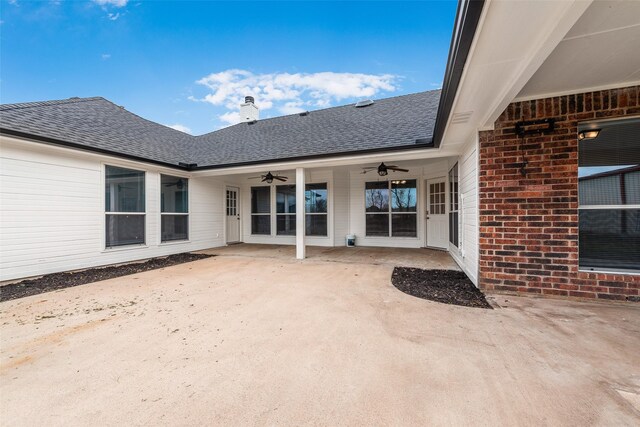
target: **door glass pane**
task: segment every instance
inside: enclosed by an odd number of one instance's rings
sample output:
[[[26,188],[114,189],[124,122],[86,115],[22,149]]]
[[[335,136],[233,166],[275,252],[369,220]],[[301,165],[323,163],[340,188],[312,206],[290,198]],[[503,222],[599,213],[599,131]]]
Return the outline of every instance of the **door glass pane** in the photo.
[[[162,242],[180,240],[188,240],[188,215],[161,215],[161,238]]]
[[[393,212],[416,212],[417,195],[416,188],[416,180],[399,180],[395,181],[391,181],[391,206]]]
[[[328,204],[327,197],[328,193],[327,190],[327,186],[326,182],[321,184],[307,184],[305,191],[305,208],[307,213],[326,213]]]
[[[251,213],[270,213],[270,187],[251,187]]]
[[[432,183],[428,185],[430,190],[429,205],[429,209],[430,214],[444,214],[446,209],[445,202],[445,190],[444,183]]]
[[[366,214],[366,236],[389,236],[389,214]]]
[[[171,213],[188,213],[188,179],[166,175],[161,175],[161,211]]]
[[[397,237],[417,237],[417,214],[392,214],[392,236]]]
[[[106,174],[105,179],[105,208],[106,212],[145,212],[145,172],[112,166],[106,166],[105,170]]]
[[[365,204],[366,212],[389,212],[389,194],[388,181],[381,181],[379,182],[367,182],[365,185]]]
[[[227,216],[233,216],[237,215],[237,202],[236,204],[237,193],[236,191],[228,190],[227,191]]]
[[[145,244],[145,215],[112,215],[106,214],[106,247],[111,247],[136,244]]]

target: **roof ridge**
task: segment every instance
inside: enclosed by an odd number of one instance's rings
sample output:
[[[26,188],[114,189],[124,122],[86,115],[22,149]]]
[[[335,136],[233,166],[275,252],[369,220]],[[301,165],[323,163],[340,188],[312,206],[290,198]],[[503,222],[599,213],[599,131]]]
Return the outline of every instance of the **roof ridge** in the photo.
[[[58,100],[36,101],[20,103],[0,104],[0,111],[16,110],[21,109],[31,108],[35,108],[47,106],[91,101],[100,100],[111,102],[104,98],[100,96],[94,97],[88,97],[84,98],[76,97]]]
[[[373,99],[374,103],[376,102],[389,100],[402,97],[413,96],[430,92],[435,92],[443,90],[441,89],[431,89],[433,90],[422,91],[382,98]],[[325,111],[339,108],[343,108],[351,106],[356,104],[357,102],[347,104],[312,110],[305,110],[310,113]],[[246,124],[246,122],[242,122],[211,131],[204,134],[198,135],[192,135],[196,138],[198,138],[213,134],[222,130],[237,126]],[[282,115],[260,119],[259,118],[258,122],[262,122],[270,120],[286,118],[286,117],[295,116],[299,115],[301,113],[294,113],[290,114]]]

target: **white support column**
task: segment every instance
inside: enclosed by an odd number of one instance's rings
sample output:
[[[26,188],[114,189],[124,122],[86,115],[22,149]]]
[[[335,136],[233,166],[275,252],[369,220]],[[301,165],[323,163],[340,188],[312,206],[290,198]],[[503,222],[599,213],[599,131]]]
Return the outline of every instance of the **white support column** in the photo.
[[[296,259],[305,259],[305,174],[304,168],[297,168],[296,171]]]

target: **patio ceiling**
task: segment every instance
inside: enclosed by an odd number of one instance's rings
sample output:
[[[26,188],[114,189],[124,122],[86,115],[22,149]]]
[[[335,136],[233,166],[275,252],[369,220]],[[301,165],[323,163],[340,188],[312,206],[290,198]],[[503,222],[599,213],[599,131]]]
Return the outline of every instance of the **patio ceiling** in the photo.
[[[538,99],[573,92],[577,93],[592,90],[637,85],[640,81],[640,1],[597,1],[592,4],[566,35],[521,91],[518,95],[518,99]]]
[[[501,1],[491,0],[485,5],[476,33],[442,142],[442,146],[455,152],[474,138],[478,129],[489,129],[496,119],[515,98],[591,4],[591,0],[577,1]]]

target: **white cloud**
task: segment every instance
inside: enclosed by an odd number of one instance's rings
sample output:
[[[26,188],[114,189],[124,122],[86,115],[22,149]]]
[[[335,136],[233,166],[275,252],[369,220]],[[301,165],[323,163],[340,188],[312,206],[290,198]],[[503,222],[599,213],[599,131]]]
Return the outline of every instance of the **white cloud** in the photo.
[[[229,123],[237,123],[238,107],[246,95],[254,96],[257,106],[263,111],[274,108],[281,114],[294,114],[310,108],[325,108],[331,106],[333,102],[339,102],[348,99],[372,98],[382,92],[394,92],[401,77],[395,75],[385,74],[340,73],[332,72],[306,73],[279,73],[257,74],[242,69],[231,69],[206,76],[195,82],[208,88],[211,92],[200,98],[189,97],[189,99],[208,103],[226,108],[228,112],[219,116],[220,120]]]
[[[117,20],[120,16],[120,13],[108,13],[107,15],[108,19],[113,21]]]
[[[101,6],[105,6],[122,7],[126,6],[129,0],[93,0],[93,2]]]
[[[189,134],[193,133],[192,132],[190,128],[181,124],[175,124],[173,125],[166,125],[166,126],[175,130]]]
[[[230,124],[230,125],[235,124],[240,122],[240,116],[239,112],[235,112],[232,111],[228,112],[218,116],[219,119],[224,122]]]
[[[111,58],[111,54],[105,53],[101,55],[101,59],[103,60],[107,60]]]

